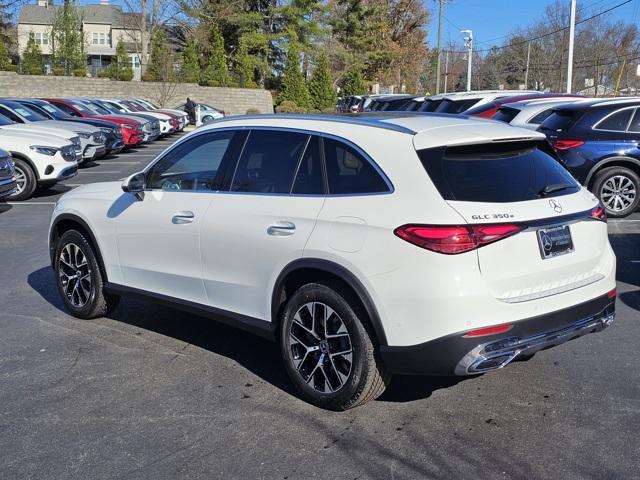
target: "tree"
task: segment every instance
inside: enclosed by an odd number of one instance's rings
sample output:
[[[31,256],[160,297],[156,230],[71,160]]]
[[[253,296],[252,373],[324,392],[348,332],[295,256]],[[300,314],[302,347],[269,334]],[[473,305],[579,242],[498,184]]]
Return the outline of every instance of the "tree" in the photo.
[[[30,32],[26,47],[23,53],[22,67],[23,73],[34,75],[41,75],[43,70],[42,65],[42,52],[39,45],[36,42],[34,33]]]
[[[366,85],[363,76],[362,66],[359,64],[354,64],[349,70],[346,75],[342,90],[343,96],[354,95],[358,95],[366,93]]]
[[[290,41],[285,63],[282,80],[280,93],[278,99],[280,103],[288,100],[294,102],[300,107],[311,108],[311,100],[309,92],[300,68],[300,51],[296,41]]]
[[[166,35],[164,29],[160,27],[152,34],[151,48],[151,52],[145,75],[145,78],[150,81],[165,82],[170,81],[174,78],[173,69],[172,57],[167,44]]]
[[[202,51],[203,58],[202,62],[204,67],[201,76],[201,84],[209,86],[227,87],[231,86],[231,82],[224,45],[224,39],[219,29],[215,25],[209,33],[209,40],[208,47]]]
[[[129,81],[133,79],[133,70],[128,57],[128,53],[125,47],[124,42],[118,41],[115,58],[112,61],[108,69],[108,74],[111,79]]]
[[[331,75],[329,71],[328,58],[326,51],[322,50],[318,56],[308,87],[311,98],[312,105],[315,109],[322,110],[335,106],[337,99],[336,92],[333,86]]]
[[[51,41],[52,61],[54,67],[63,68],[65,74],[70,75],[74,70],[86,68],[85,42],[82,30],[82,22],[79,15],[77,7],[71,0],[65,0],[63,5],[56,10],[52,23]]]
[[[186,44],[182,54],[182,63],[180,73],[181,81],[191,83],[198,83],[200,76],[200,68],[198,62],[196,45],[193,39],[189,39]]]
[[[234,73],[237,78],[239,86],[243,88],[254,88],[257,86],[254,80],[255,72],[253,57],[249,53],[246,38],[245,40],[244,36],[240,38],[238,48],[233,58],[234,68]]]
[[[11,64],[11,60],[6,47],[5,44],[4,40],[1,36],[0,39],[0,70],[7,70]]]

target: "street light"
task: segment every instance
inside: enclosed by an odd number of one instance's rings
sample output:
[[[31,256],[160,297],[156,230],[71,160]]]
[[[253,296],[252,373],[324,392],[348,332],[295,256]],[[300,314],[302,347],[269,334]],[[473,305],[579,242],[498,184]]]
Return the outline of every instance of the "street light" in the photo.
[[[465,43],[465,47],[467,47],[468,51],[468,61],[467,82],[467,91],[471,91],[471,79],[472,63],[473,41],[473,34],[472,30],[461,30],[461,33],[466,34],[464,39]]]

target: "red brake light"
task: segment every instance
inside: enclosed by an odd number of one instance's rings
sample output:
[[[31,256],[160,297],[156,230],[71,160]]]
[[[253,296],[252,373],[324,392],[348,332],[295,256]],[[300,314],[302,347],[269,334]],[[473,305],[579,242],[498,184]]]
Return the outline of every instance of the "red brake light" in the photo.
[[[412,225],[406,225],[399,227],[394,230],[395,235],[410,243],[435,252],[446,254],[457,254],[467,252],[508,237],[522,230],[521,226],[510,224],[495,224],[491,225],[447,226]]]
[[[507,325],[502,325],[489,327],[481,329],[474,330],[466,333],[463,337],[465,338],[472,337],[477,337],[507,332],[511,329],[513,325],[509,324]]]
[[[477,116],[481,118],[486,118],[490,119],[491,118],[497,113],[498,109],[497,107],[493,107],[493,108],[488,109],[480,113],[475,114],[475,116]]]
[[[564,151],[582,146],[585,142],[583,140],[569,139],[557,139],[552,143],[553,149],[560,151]]]
[[[617,294],[617,290],[615,287],[614,289],[608,292],[607,296],[611,299],[611,298],[615,298]]]
[[[591,212],[590,217],[593,219],[605,222],[607,222],[607,218],[606,211],[603,207],[602,205],[598,205],[598,206],[592,209]]]

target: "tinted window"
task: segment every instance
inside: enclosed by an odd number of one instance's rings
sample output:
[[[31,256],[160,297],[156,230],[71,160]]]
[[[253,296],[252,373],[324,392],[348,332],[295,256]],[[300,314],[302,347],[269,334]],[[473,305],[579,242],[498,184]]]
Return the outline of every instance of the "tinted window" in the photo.
[[[74,110],[64,104],[55,104],[56,106],[69,115],[77,117],[78,115]]]
[[[324,182],[322,170],[322,160],[320,148],[320,137],[313,136],[308,144],[297,171],[291,194],[325,194]]]
[[[528,123],[537,125],[541,124],[552,114],[553,110],[552,108],[545,110],[537,114],[530,119]]]
[[[175,190],[214,190],[218,188],[217,178],[219,169],[225,155],[231,151],[231,144],[234,136],[234,132],[220,132],[201,135],[183,143],[167,154],[153,166],[148,175],[147,187],[152,189]]]
[[[461,113],[470,108],[477,103],[478,103],[480,99],[470,99],[456,100],[444,99],[440,104],[435,111],[443,113],[449,113],[456,114]]]
[[[628,130],[631,132],[640,132],[640,109],[636,109],[632,120]]]
[[[520,110],[512,108],[502,107],[496,112],[492,118],[494,120],[501,121],[506,123],[510,123],[518,114]]]
[[[2,106],[0,106],[0,114],[1,114],[10,119],[14,122],[20,123],[24,123],[22,119],[8,109]]]
[[[536,199],[546,195],[540,193],[546,186],[566,184],[571,187],[547,194],[547,197],[576,193],[581,188],[564,167],[546,151],[547,147],[545,143],[533,142],[509,142],[498,144],[486,144],[448,148],[444,147],[422,150],[418,152],[421,161],[442,197],[447,200],[482,202],[516,202]]]
[[[555,110],[549,115],[540,128],[543,130],[549,130],[559,132],[566,131],[573,125],[580,115],[579,111],[567,110]]]
[[[252,130],[249,135],[235,173],[231,188],[232,191],[259,193],[290,193],[295,172],[307,140],[308,135],[290,132],[261,130]]]
[[[334,140],[324,138],[324,147],[327,175],[330,194],[347,194],[376,193],[388,191],[388,187],[384,180],[371,164],[352,148],[344,143]]]
[[[0,125],[10,125],[15,123],[5,116],[0,114]]]
[[[601,130],[622,131],[626,131],[628,125],[632,114],[634,109],[625,109],[612,114],[605,118],[594,127],[595,128]]]

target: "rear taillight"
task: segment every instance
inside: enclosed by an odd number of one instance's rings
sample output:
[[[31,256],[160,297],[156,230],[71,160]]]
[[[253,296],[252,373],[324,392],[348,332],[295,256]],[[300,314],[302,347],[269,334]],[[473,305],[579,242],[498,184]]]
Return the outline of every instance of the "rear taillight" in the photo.
[[[467,252],[488,244],[504,239],[521,231],[522,227],[511,224],[494,224],[492,225],[446,226],[416,225],[406,225],[399,227],[394,230],[395,235],[410,243],[435,252],[446,254],[457,254]]]
[[[617,294],[617,290],[615,287],[614,289],[608,292],[607,295],[609,299],[615,298]]]
[[[568,150],[582,146],[585,142],[583,140],[571,139],[557,139],[552,142],[552,147],[556,150],[560,151],[564,151]]]
[[[477,116],[477,117],[490,119],[491,118],[497,113],[498,109],[496,108],[492,108],[487,110],[480,113],[478,113],[472,116]]]
[[[595,220],[604,221],[602,222],[607,222],[607,218],[606,211],[602,205],[598,205],[598,206],[592,209],[591,212],[590,217]]]
[[[497,334],[506,332],[510,330],[514,325],[509,324],[505,325],[494,326],[475,330],[466,333],[463,337],[467,338],[472,337],[478,337]]]

